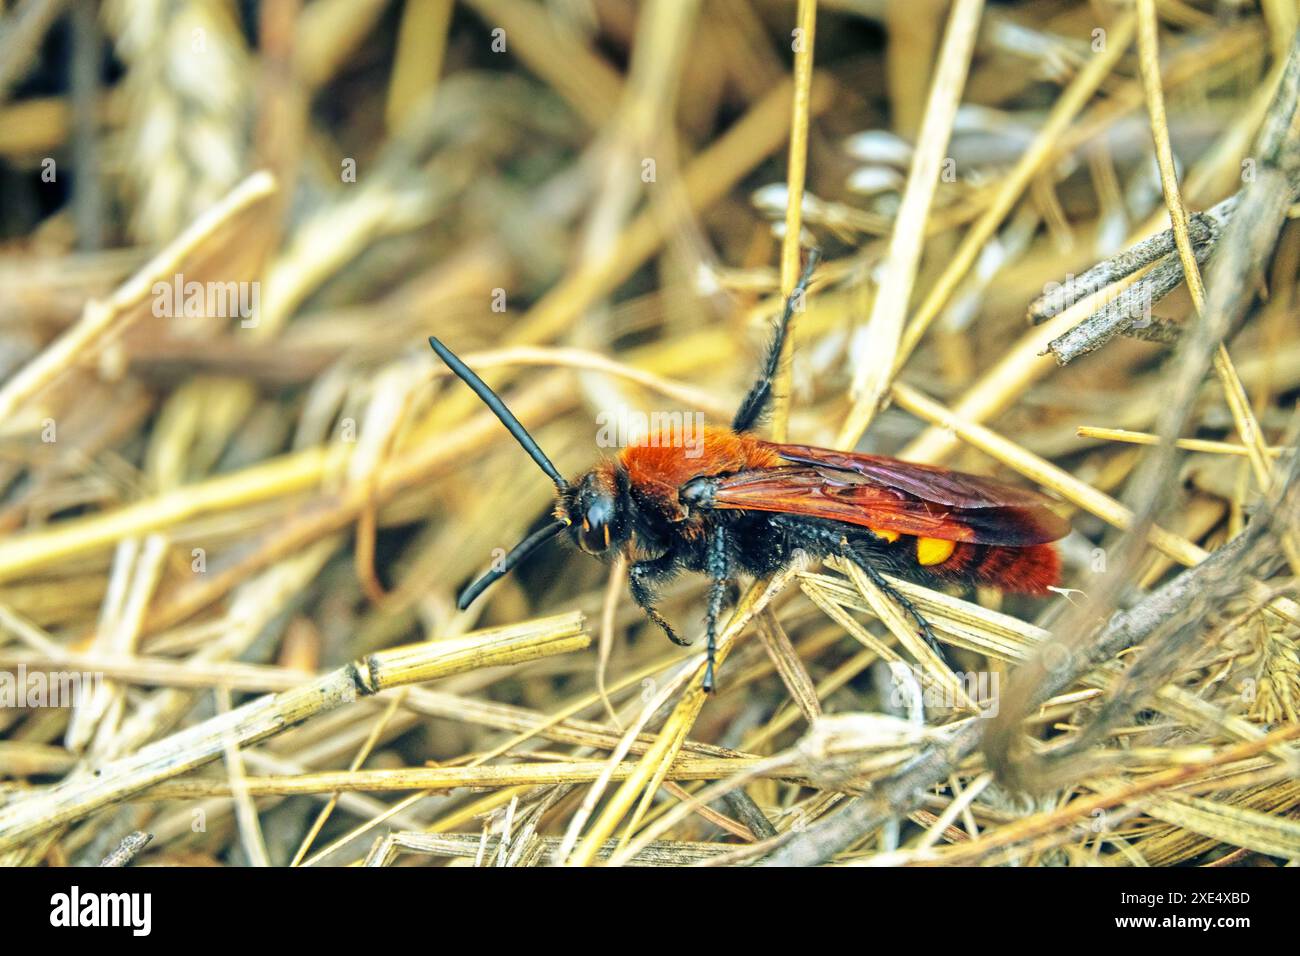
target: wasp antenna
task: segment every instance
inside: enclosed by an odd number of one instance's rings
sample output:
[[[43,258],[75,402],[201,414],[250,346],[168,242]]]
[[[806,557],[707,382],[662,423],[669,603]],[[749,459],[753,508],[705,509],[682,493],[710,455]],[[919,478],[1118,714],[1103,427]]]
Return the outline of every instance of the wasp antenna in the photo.
[[[502,423],[521,446],[552,481],[561,492],[567,490],[568,484],[532,437],[499,397],[484,381],[437,338],[431,336],[428,341],[430,345],[450,370],[469,386]]]
[[[508,553],[500,564],[465,588],[458,600],[458,608],[463,611],[470,606],[476,598],[494,582],[507,574],[541,545],[558,534],[570,524],[567,519],[557,519],[525,538]]]

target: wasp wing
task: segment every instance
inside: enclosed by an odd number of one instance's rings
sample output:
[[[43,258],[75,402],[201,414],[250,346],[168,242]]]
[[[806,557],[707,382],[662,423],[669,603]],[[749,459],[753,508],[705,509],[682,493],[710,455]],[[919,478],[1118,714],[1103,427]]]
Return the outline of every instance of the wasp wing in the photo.
[[[1034,490],[1009,484],[993,479],[938,466],[908,462],[889,457],[844,452],[799,445],[764,443],[767,448],[788,461],[859,474],[875,480],[883,486],[897,489],[931,502],[967,509],[1018,507],[1049,509],[1052,500]],[[1060,537],[1069,531],[1063,524]]]
[[[746,471],[715,480],[711,506],[724,509],[747,509],[818,517],[870,528],[958,542],[1024,547],[1053,541],[1068,533],[1069,525],[1049,508],[1049,499],[1036,492],[973,475],[876,456],[849,454],[804,446],[770,444],[769,448],[790,462],[790,466]]]

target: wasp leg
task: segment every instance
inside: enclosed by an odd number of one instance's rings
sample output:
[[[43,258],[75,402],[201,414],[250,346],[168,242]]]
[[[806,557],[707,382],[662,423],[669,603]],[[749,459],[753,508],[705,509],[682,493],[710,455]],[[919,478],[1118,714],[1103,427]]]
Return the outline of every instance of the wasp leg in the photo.
[[[880,590],[909,614],[917,624],[924,640],[945,664],[949,663],[927,620],[911,602],[885,579],[874,566],[846,542],[842,548],[842,554],[860,567]]]
[[[914,619],[924,640],[946,664],[947,659],[928,622],[915,606],[880,574],[868,555],[854,546],[839,528],[818,523],[798,516],[775,515],[772,522],[787,530],[792,546],[805,548],[820,555],[837,554],[851,561],[864,571],[877,587]],[[701,486],[696,491],[699,497],[708,498],[711,488]],[[861,529],[876,537],[868,529]]]
[[[708,549],[705,569],[711,579],[706,622],[707,646],[707,662],[702,689],[710,693],[715,687],[715,678],[717,624],[731,579],[725,530],[719,527],[714,530],[708,541]]]
[[[803,311],[803,300],[814,269],[820,257],[819,250],[813,249],[809,253],[805,270],[785,303],[782,315],[777,324],[758,378],[742,403],[733,420],[733,431],[744,432],[752,430],[763,415],[771,398],[773,380],[777,373],[790,321],[795,311]]]
[[[680,646],[689,646],[690,642],[680,639],[671,626],[654,606],[654,596],[653,583],[672,575],[676,569],[676,560],[667,554],[661,557],[632,563],[629,568],[629,587],[634,600],[652,622],[661,628],[672,642]]]

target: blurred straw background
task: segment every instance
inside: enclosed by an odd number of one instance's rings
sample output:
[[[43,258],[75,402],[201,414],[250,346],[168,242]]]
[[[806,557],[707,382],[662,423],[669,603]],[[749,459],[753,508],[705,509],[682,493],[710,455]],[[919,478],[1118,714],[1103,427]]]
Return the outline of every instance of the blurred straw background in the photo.
[[[538,865],[935,864],[1276,866],[1300,860],[1300,487],[1294,450],[1300,430],[1299,228],[1292,219],[1300,178],[1298,5],[1293,0],[983,1],[975,0],[0,0],[0,860],[9,865]],[[752,378],[771,323],[812,245],[824,251],[779,382],[770,433],[802,443],[861,449],[1033,483],[1054,496],[1076,530],[1061,543],[1067,587],[1045,601],[898,586],[932,621],[950,660],[938,659],[858,568],[804,563],[743,589],[724,636],[719,693],[700,691],[702,645],[678,649],[644,621],[613,569],[557,542],[462,614],[454,595],[548,513],[552,486],[424,344],[435,333],[486,375],[567,475],[596,461],[599,423],[624,409],[698,412],[724,423]],[[701,631],[704,580],[686,575],[666,592],[662,610],[686,634]],[[33,698],[82,673],[95,676],[71,702]]]

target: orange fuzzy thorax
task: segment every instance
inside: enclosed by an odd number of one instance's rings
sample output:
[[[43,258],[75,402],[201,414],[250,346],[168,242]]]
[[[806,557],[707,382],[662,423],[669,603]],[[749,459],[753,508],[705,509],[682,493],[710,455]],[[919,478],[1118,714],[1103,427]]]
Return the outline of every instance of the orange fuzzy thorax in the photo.
[[[678,490],[692,478],[779,466],[783,460],[756,438],[720,427],[708,426],[703,431],[699,445],[694,447],[639,445],[625,447],[619,455],[619,462],[642,498],[653,500],[665,514],[680,514],[682,510],[678,500]]]

